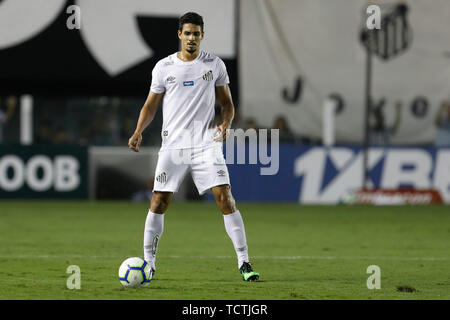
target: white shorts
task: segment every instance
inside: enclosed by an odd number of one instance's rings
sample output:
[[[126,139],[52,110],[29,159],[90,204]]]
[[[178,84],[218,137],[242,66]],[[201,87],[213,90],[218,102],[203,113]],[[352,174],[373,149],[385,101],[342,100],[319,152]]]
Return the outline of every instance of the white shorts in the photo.
[[[214,146],[206,148],[170,149],[160,150],[158,154],[158,160],[155,172],[154,187],[153,191],[172,192],[177,192],[186,174],[190,171],[194,182],[200,195],[204,193],[214,186],[230,184],[229,176],[222,150],[222,146]]]

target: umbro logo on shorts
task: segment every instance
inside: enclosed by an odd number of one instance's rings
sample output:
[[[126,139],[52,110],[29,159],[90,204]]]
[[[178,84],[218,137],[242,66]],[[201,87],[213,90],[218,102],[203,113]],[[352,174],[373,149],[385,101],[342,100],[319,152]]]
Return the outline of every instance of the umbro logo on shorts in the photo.
[[[212,70],[210,70],[203,75],[203,79],[206,81],[212,81],[213,79],[213,74]]]
[[[156,182],[157,181],[161,183],[165,183],[167,180],[167,176],[165,172],[160,173],[156,178]]]
[[[224,177],[226,173],[224,170],[220,170],[218,171],[217,172],[218,176],[220,177]]]

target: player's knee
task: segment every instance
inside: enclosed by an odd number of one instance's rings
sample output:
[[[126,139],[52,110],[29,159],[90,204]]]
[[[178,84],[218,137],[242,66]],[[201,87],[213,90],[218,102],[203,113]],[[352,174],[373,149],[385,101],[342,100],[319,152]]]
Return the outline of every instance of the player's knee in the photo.
[[[170,193],[155,192],[152,197],[150,210],[155,213],[165,213],[170,203],[171,195]]]

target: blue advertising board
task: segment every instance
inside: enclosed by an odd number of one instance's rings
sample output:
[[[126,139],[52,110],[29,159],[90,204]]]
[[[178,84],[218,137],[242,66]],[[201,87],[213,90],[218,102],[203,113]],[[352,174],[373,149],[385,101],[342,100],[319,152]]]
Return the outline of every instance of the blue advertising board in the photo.
[[[246,161],[242,164],[238,163],[236,146],[231,158],[224,149],[230,176],[233,196],[239,201],[270,201],[331,204],[339,203],[348,192],[361,188],[363,171],[363,151],[361,147],[350,146],[334,147],[330,148],[310,146],[279,145],[278,160],[275,154],[277,150],[273,150],[269,162],[262,163],[258,150],[256,163],[249,163],[249,154],[257,150],[256,146],[250,146],[245,146]],[[445,202],[450,203],[450,148],[414,147],[403,147],[383,148],[374,147],[369,149],[368,168],[369,187],[373,188],[392,189],[407,188],[416,189],[434,189],[438,191]],[[271,167],[273,174],[265,175],[261,169]]]

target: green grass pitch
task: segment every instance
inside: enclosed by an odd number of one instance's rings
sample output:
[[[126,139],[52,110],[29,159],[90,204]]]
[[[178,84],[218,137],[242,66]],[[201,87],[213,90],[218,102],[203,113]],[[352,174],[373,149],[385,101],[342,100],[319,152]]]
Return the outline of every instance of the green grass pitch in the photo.
[[[173,203],[166,214],[164,232],[159,245],[156,277],[148,288],[124,289],[118,280],[118,269],[124,258],[143,255],[142,245],[144,223],[148,208],[148,203],[109,202],[22,201],[0,201],[0,299],[212,299],[216,300],[267,299],[450,299],[450,209],[445,206],[404,206],[382,207],[358,206],[304,206],[293,204],[238,204],[245,221],[250,256],[254,269],[261,273],[261,282],[245,283],[238,273],[235,252],[224,228],[223,218],[214,203]],[[81,290],[68,290],[65,284],[70,275],[65,272],[69,265],[78,265],[81,270]],[[366,283],[369,276],[366,271],[371,264],[381,268],[381,289],[368,289]]]

